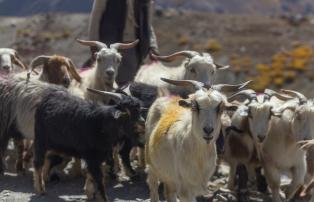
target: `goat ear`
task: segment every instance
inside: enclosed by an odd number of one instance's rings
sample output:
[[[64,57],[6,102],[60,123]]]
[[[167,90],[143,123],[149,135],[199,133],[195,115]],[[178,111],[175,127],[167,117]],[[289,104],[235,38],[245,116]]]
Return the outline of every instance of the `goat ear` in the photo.
[[[118,119],[126,117],[128,114],[125,112],[123,112],[119,110],[115,110],[112,115],[113,115],[113,118],[117,120]]]
[[[186,100],[182,99],[178,101],[178,104],[183,107],[190,108],[192,107],[192,103],[188,100]]]

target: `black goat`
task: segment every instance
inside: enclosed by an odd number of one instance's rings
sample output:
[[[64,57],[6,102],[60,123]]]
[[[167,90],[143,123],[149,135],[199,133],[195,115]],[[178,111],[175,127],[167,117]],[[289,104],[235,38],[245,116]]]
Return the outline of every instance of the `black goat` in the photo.
[[[35,118],[34,162],[34,184],[35,190],[39,193],[45,192],[43,178],[47,173],[47,168],[50,166],[48,160],[44,158],[48,151],[53,151],[82,159],[86,162],[88,171],[96,185],[99,194],[103,201],[107,201],[103,182],[103,178],[100,166],[104,162],[112,161],[112,149],[114,145],[122,142],[126,138],[131,139],[135,138],[132,131],[137,130],[138,125],[141,125],[142,120],[140,114],[140,103],[138,99],[132,97],[114,93],[105,92],[89,89],[92,92],[107,96],[110,95],[117,100],[117,104],[110,106],[101,106],[81,99],[71,95],[64,90],[47,89],[36,111]]]

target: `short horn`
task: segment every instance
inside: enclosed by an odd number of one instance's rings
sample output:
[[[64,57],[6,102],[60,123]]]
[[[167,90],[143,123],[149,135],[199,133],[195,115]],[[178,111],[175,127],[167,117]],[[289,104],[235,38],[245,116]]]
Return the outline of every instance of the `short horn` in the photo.
[[[97,41],[91,41],[76,39],[76,41],[83,45],[93,47],[99,48],[97,49],[107,48],[107,45],[104,43]]]
[[[301,104],[307,102],[307,98],[302,93],[295,91],[291,90],[281,89],[282,92],[287,94],[290,95],[294,96],[298,98]]]
[[[273,90],[269,89],[266,89],[265,88],[264,93],[267,97],[268,100],[272,97],[274,96],[281,100],[285,101],[293,99],[293,97],[280,93],[277,92]]]
[[[110,97],[115,100],[118,101],[122,100],[124,95],[123,95],[119,93],[110,92],[97,90],[95,89],[87,88],[87,90],[93,93],[107,97]]]
[[[185,87],[193,87],[197,90],[203,89],[204,85],[202,82],[200,82],[192,80],[175,80],[164,78],[159,78],[163,81],[173,85]]]
[[[255,100],[257,100],[257,96],[255,91],[251,89],[245,89],[247,90],[243,90],[236,93],[229,97],[228,98],[228,102],[233,102],[231,101],[237,100],[235,99],[239,96],[244,96],[250,100],[250,101]]]
[[[191,58],[197,55],[199,55],[199,53],[195,51],[181,51],[177,52],[167,56],[160,56],[153,54],[152,53],[152,58],[165,62],[171,62],[175,60],[179,57],[183,56],[184,57]]]
[[[110,45],[110,48],[113,48],[117,50],[129,49],[135,47],[139,42],[138,38],[137,40],[134,41],[130,43],[115,43]]]
[[[253,81],[251,80],[243,83],[242,83],[234,85],[230,84],[218,84],[211,86],[211,89],[218,90],[216,91],[228,92],[232,92],[237,91],[244,88],[250,83]]]

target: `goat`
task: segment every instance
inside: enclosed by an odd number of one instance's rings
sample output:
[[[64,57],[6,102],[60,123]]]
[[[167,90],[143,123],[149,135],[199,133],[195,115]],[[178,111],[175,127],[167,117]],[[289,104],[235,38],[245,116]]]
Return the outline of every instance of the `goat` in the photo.
[[[112,160],[112,148],[127,137],[131,139],[135,129],[141,120],[140,111],[140,102],[135,98],[118,94],[89,89],[89,91],[108,97],[110,95],[119,100],[116,105],[108,106],[103,106],[89,102],[75,96],[71,95],[66,91],[62,89],[47,88],[42,99],[37,108],[35,118],[34,165],[34,184],[35,190],[39,193],[43,193],[45,190],[43,179],[46,171],[43,167],[46,153],[51,150],[79,158],[85,160],[89,172],[96,184],[101,201],[107,201],[104,187],[102,174],[100,166],[102,162]]]
[[[38,77],[39,80],[58,85],[61,85],[67,88],[69,87],[72,80],[76,80],[75,81],[80,83],[81,82],[81,78],[76,69],[77,69],[75,65],[70,58],[65,57],[56,55],[50,56],[42,55],[33,59],[30,65],[31,70],[28,73],[28,77],[31,72],[32,72],[38,67],[42,65],[43,65],[42,71],[40,75]]]
[[[0,127],[0,157],[1,161],[0,170],[2,175],[4,169],[4,165],[2,161],[4,153],[7,147],[8,141],[11,137],[20,139],[25,138],[29,140],[33,140],[34,136],[34,116],[36,107],[38,103],[41,99],[42,91],[50,85],[53,87],[55,85],[42,82],[35,79],[31,78],[29,82],[26,81],[25,78],[13,76],[6,79],[0,79],[0,120],[1,118]]]
[[[209,86],[214,82],[214,78],[217,71],[228,68],[230,66],[221,66],[214,62],[212,57],[210,54],[206,53],[201,54],[197,52],[193,51],[180,51],[168,56],[159,56],[153,55],[153,58],[157,59],[164,62],[171,62],[180,56],[184,56],[188,59],[178,66],[174,67],[169,67],[165,66],[159,62],[155,62],[149,65],[141,66],[138,72],[135,77],[134,81],[143,83],[159,87],[165,87],[169,89],[172,94],[177,94],[186,96],[194,90],[191,88],[174,87],[166,83],[162,82],[159,78],[163,77],[171,79],[179,80],[183,79],[188,80],[194,80],[199,81],[203,83],[207,86]]]
[[[99,51],[95,53],[96,62],[93,68],[87,70],[81,73],[82,81],[81,85],[78,86],[82,91],[82,95],[85,99],[106,104],[109,102],[109,99],[104,96],[99,95],[91,93],[85,89],[92,88],[107,91],[112,91],[118,86],[115,82],[116,77],[118,73],[118,68],[121,62],[121,55],[118,50],[128,49],[133,47],[138,44],[138,40],[131,43],[117,43],[111,44],[109,49],[105,43],[94,41],[76,40],[83,45],[97,48]],[[74,86],[78,85],[73,84]]]
[[[194,201],[196,196],[202,194],[207,188],[207,183],[210,176],[215,172],[216,154],[215,141],[220,131],[221,123],[220,116],[225,109],[230,109],[235,107],[228,102],[226,96],[219,92],[216,87],[206,90],[203,88],[204,84],[200,82],[187,80],[175,81],[177,80],[161,79],[171,84],[195,88],[196,92],[191,95],[189,99],[184,99],[177,97],[166,97],[158,98],[149,110],[146,125],[146,141],[145,152],[147,177],[147,181],[150,191],[150,198],[152,202],[156,202],[159,200],[158,193],[158,185],[159,181],[164,183],[165,197],[167,201],[176,201],[176,193],[182,202]]]
[[[16,50],[8,48],[0,48],[0,74],[7,74],[14,71],[14,64],[20,67],[25,70],[27,69],[26,66],[21,60]]]
[[[292,178],[291,183],[285,191],[286,199],[291,200],[299,188],[303,185],[306,172],[305,152],[298,147],[297,142],[300,140],[311,138],[309,132],[313,131],[310,122],[309,125],[301,125],[306,123],[304,123],[300,114],[295,112],[294,109],[299,108],[299,104],[305,101],[302,96],[299,103],[294,99],[288,101],[283,103],[270,103],[274,106],[268,108],[273,115],[271,119],[264,113],[260,113],[259,121],[257,125],[250,124],[252,135],[259,141],[257,146],[267,182],[272,192],[272,197],[274,202],[281,202],[280,191],[280,179],[282,171],[290,171]],[[311,106],[312,104],[305,102],[301,108],[306,108]],[[284,93],[288,92],[292,95],[292,91],[285,91]],[[298,92],[297,95],[301,95]]]
[[[314,129],[313,123],[314,121],[314,104],[313,100],[309,100],[304,95],[299,92],[290,90],[282,90],[283,92],[293,96],[297,98],[297,102],[292,102],[288,103],[277,110],[277,113],[282,113],[284,117],[285,110],[292,111],[293,115],[290,117],[290,123],[291,127],[289,128],[291,132],[295,137],[294,139],[295,141],[302,140],[306,140],[313,139]],[[313,148],[308,148],[306,159],[307,165],[307,172],[311,178],[312,178],[310,182],[306,184],[306,185],[302,191],[301,195],[302,197],[307,196],[313,187],[312,183],[314,178],[313,159],[314,151],[313,153]],[[300,186],[302,181],[301,180],[294,183],[295,187]],[[301,176],[304,173],[296,173]],[[303,146],[306,148],[308,145]],[[294,189],[291,191],[295,191]]]
[[[77,69],[71,59],[63,56],[54,55],[52,56],[40,55],[35,58],[31,61],[30,68],[29,72],[22,72],[13,76],[18,77],[30,79],[31,73],[36,71],[37,75],[36,68],[43,66],[41,72],[39,76],[33,76],[38,80],[53,84],[65,86],[63,87],[68,88],[72,80],[74,80],[79,83],[81,82],[81,78],[76,69]],[[26,143],[21,140],[15,140],[15,144],[18,149],[16,168],[18,173],[24,173],[26,165],[32,155],[32,143],[26,141]],[[23,155],[23,144],[29,145],[31,146],[27,146]]]
[[[272,112],[273,102],[281,102],[280,100],[286,101],[292,98],[269,89],[266,89],[263,94],[257,96],[255,91],[249,89],[241,91],[229,98],[230,102],[238,96],[244,95],[248,99],[241,105],[238,108],[232,116],[230,125],[225,130],[225,145],[224,160],[230,165],[230,169],[228,183],[228,187],[231,191],[234,189],[236,173],[238,165],[244,165],[248,173],[250,180],[254,177],[256,172],[257,187],[259,191],[265,192],[267,187],[264,180],[259,172],[261,166],[257,144],[258,138],[263,138],[259,136],[256,137],[252,135],[252,131],[257,127],[255,126],[264,125],[263,121],[269,122],[265,117],[271,118]],[[247,188],[247,178],[239,176],[238,187],[240,192],[239,195],[240,201],[242,197],[246,197],[245,192]],[[263,133],[266,133],[268,128],[266,127]],[[244,171],[239,172],[243,173]]]

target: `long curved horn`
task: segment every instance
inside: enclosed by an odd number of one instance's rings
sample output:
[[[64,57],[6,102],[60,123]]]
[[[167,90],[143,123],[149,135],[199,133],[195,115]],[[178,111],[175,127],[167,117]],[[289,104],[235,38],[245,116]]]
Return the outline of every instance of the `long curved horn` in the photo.
[[[79,74],[76,69],[77,69],[75,65],[70,58],[67,58],[66,61],[68,63],[67,68],[68,66],[68,70],[69,72],[76,81],[80,83],[82,79],[80,75]]]
[[[230,84],[220,84],[212,85],[211,88],[212,89],[219,91],[226,92],[232,92],[242,89],[248,85],[248,84],[252,82],[252,80],[242,83],[234,85]]]
[[[21,67],[22,69],[26,70],[27,69],[26,65],[22,62],[19,56],[16,51],[15,51],[13,55],[12,56],[13,62],[17,65]]]
[[[203,89],[204,85],[202,82],[200,82],[193,80],[175,80],[164,78],[160,78],[161,80],[170,84],[172,84],[178,86],[189,87],[193,87],[197,90]]]
[[[106,48],[107,48],[107,45],[101,42],[97,41],[91,41],[76,39],[76,41],[83,45],[87,46],[96,47],[99,49]]]
[[[245,96],[251,101],[253,100],[257,100],[257,96],[255,91],[251,89],[247,89],[245,90],[239,91],[239,92],[232,95],[233,96],[228,97],[228,102],[231,102],[235,100],[236,98],[236,97],[244,95]]]
[[[136,40],[130,43],[115,43],[110,45],[110,48],[113,48],[117,50],[129,49],[135,47],[139,42],[139,41],[137,38]]]
[[[48,61],[51,57],[52,56],[41,55],[39,56],[38,56],[32,60],[29,66],[31,69],[29,70],[29,74],[30,73],[36,69],[34,68],[36,68],[41,65],[42,65],[47,62],[48,62]]]
[[[183,56],[189,58],[191,58],[197,55],[199,55],[199,53],[195,51],[181,51],[177,52],[167,56],[160,56],[153,54],[152,53],[152,58],[165,62],[171,62],[178,58],[178,57]]]
[[[110,92],[97,90],[95,89],[87,88],[87,90],[93,93],[95,93],[106,97],[110,97],[115,100],[118,101],[122,100],[124,95],[123,95],[119,93]]]
[[[295,91],[291,90],[281,89],[282,92],[287,94],[290,95],[294,96],[298,98],[301,104],[307,102],[307,98],[302,93]]]
[[[269,89],[265,89],[264,92],[264,94],[268,97],[265,99],[269,100],[269,99],[274,96],[281,100],[285,101],[293,99],[293,97],[280,93],[277,92],[273,90]]]

